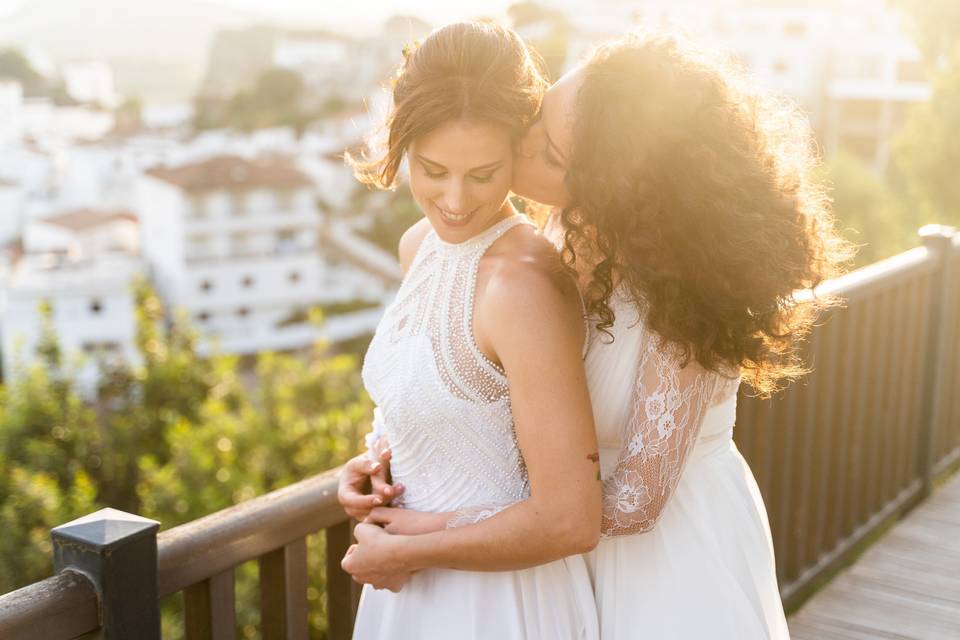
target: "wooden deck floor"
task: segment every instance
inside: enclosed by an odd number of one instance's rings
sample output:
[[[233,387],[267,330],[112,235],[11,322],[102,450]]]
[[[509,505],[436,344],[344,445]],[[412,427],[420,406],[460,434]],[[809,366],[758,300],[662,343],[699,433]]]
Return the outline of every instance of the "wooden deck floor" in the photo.
[[[792,640],[960,640],[960,473],[958,473],[864,553],[854,565],[839,575],[805,604],[789,621]]]

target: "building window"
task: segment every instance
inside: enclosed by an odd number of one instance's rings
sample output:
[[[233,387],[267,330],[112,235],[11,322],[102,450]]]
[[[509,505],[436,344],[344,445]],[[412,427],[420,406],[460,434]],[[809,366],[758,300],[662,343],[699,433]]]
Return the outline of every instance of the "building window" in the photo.
[[[882,114],[883,105],[880,101],[874,100],[845,100],[838,103],[839,111],[839,116],[843,125],[868,126],[876,126],[880,121]]]
[[[301,274],[297,271],[293,271],[288,274],[288,280],[292,283],[297,284],[301,279]]]
[[[197,194],[190,199],[192,211],[192,217],[196,219],[202,219],[207,217],[206,198],[204,194]]]
[[[112,341],[105,341],[103,342],[84,342],[81,347],[84,352],[89,355],[100,356],[118,354],[123,350],[119,343]]]
[[[201,290],[205,292],[210,292],[213,288],[213,282],[209,280],[203,280],[200,285]]]
[[[240,307],[237,311],[237,315],[242,318],[246,318],[249,314],[250,312],[249,308],[245,307]]]
[[[251,275],[246,275],[241,281],[242,286],[245,288],[251,288],[254,284],[254,279]]]
[[[916,61],[902,60],[897,62],[897,69],[896,73],[898,82],[927,82],[927,77],[926,69],[922,61]]]
[[[204,323],[208,322],[210,319],[210,314],[207,312],[201,312],[197,314],[196,313],[196,318],[199,322]]]
[[[253,248],[251,242],[251,234],[243,232],[244,233],[236,233],[231,235],[231,244],[232,252],[235,257],[242,257],[251,256],[253,253]]]
[[[786,36],[795,37],[801,37],[807,34],[807,25],[801,22],[789,22],[784,25],[783,31]]]
[[[281,213],[291,211],[294,209],[294,192],[290,190],[277,191],[276,194],[277,205]]]
[[[246,194],[242,192],[236,191],[230,194],[231,209],[236,216],[244,216],[247,212],[247,201]]]
[[[187,257],[188,260],[203,260],[213,257],[213,248],[210,236],[206,235],[193,235],[188,238]]]
[[[287,255],[296,253],[297,249],[297,232],[293,229],[284,229],[286,230],[281,230],[276,233],[276,241],[275,250],[278,255]]]
[[[90,303],[90,307],[89,308],[91,313],[95,314],[99,314],[103,309],[103,304],[101,300],[97,299],[93,299]]]

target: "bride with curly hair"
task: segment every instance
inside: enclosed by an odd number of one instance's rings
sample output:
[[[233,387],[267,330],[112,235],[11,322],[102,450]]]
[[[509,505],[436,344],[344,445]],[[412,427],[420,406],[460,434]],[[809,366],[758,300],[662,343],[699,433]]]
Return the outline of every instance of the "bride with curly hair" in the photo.
[[[754,90],[730,67],[675,37],[631,35],[602,46],[546,92],[539,115],[516,153],[512,188],[515,193],[555,208],[544,230],[578,278],[591,329],[585,363],[598,440],[603,499],[599,545],[586,554],[603,639],[660,638],[695,640],[787,639],[789,634],[777,586],[773,547],[765,508],[753,475],[732,440],[738,391],[743,381],[757,394],[768,395],[806,372],[797,349],[821,309],[835,301],[796,294],[840,273],[852,250],[837,234],[824,188],[811,177],[816,158],[808,125],[793,107]],[[379,506],[367,518],[387,527],[360,549],[349,569],[360,578],[376,567],[380,577],[432,565],[446,550],[452,525],[437,531],[410,510]],[[515,532],[505,518],[508,510],[482,515],[487,534],[508,540]],[[390,487],[381,468],[373,495],[389,497]],[[485,556],[492,567],[499,560],[495,548]]]

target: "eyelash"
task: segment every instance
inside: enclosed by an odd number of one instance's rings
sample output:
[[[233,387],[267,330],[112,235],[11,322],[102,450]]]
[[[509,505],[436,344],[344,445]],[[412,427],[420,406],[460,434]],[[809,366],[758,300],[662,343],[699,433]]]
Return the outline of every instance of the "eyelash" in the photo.
[[[542,156],[548,165],[554,168],[561,169],[563,168],[559,161],[556,160],[552,154],[548,145],[543,146]]]
[[[494,177],[491,173],[491,175],[483,178],[475,176],[469,176],[478,183],[485,184],[490,183]],[[428,178],[435,179],[440,179],[446,176],[446,172],[437,173],[433,173],[425,170],[425,174]]]

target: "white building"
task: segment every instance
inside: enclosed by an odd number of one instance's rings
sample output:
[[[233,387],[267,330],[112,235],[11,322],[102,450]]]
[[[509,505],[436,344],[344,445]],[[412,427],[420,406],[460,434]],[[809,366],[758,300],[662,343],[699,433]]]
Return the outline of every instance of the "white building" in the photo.
[[[73,99],[81,103],[111,108],[120,103],[114,84],[114,78],[112,70],[106,62],[95,60],[79,60],[65,63],[61,68],[61,72],[67,92]]]
[[[22,132],[21,126],[23,98],[22,86],[19,81],[0,78],[0,152],[5,147],[13,144],[20,140]]]
[[[2,316],[3,364],[5,381],[17,376],[18,366],[28,365],[36,359],[35,351],[41,338],[40,305],[44,302],[51,304],[53,328],[69,366],[76,371],[81,390],[91,395],[99,376],[99,360],[115,359],[136,365],[140,359],[135,347],[135,304],[131,283],[145,271],[136,246],[138,238],[135,219],[129,214],[86,211],[54,216],[36,226],[47,228],[46,241],[50,251],[26,253],[13,265]],[[34,242],[36,249],[45,246],[40,242]]]
[[[864,24],[851,20],[840,22],[837,26],[838,35],[829,60],[830,70],[825,91],[825,111],[822,135],[827,152],[843,149],[854,153],[880,173],[887,165],[890,153],[890,142],[901,129],[912,106],[929,101],[932,93],[921,52],[913,41],[908,38],[895,15],[883,14]]]
[[[112,112],[86,106],[60,106],[55,104],[49,98],[26,98],[22,107],[21,120],[22,134],[36,140],[53,139],[70,142],[75,141],[98,141],[113,129],[116,120]]]
[[[31,221],[24,230],[22,237],[23,250],[29,255],[33,254],[54,253],[67,256],[71,260],[92,260],[108,254],[121,253],[132,255],[139,255],[140,238],[138,221],[135,214],[122,210],[104,210],[81,209],[62,212]]]
[[[804,109],[828,154],[844,148],[857,154],[879,172],[887,165],[890,139],[897,134],[910,105],[928,100],[931,93],[918,48],[908,37],[899,15],[887,8],[882,0],[782,4],[768,7],[745,0],[719,0],[708,5],[688,0],[638,0],[617,3],[602,0],[602,8],[591,7],[589,14],[572,0],[553,0],[552,4],[575,16],[577,31],[571,38],[566,66],[570,67],[583,58],[596,44],[636,28],[654,32],[662,30],[685,33],[736,59],[762,88],[793,99]]]
[[[380,277],[339,260],[318,244],[322,222],[311,181],[287,159],[278,157],[249,160],[234,156],[223,156],[177,167],[152,169],[141,179],[138,190],[143,249],[159,293],[171,307],[185,308],[207,342],[199,346],[206,351],[215,339],[223,352],[240,353],[307,347],[318,335],[316,329],[305,323],[304,313],[311,306],[365,299],[380,302],[393,288]]]
[[[0,246],[5,245],[15,240],[20,236],[24,222],[25,210],[24,191],[17,183],[0,178]]]

